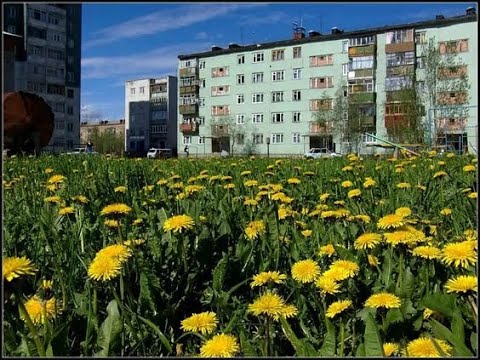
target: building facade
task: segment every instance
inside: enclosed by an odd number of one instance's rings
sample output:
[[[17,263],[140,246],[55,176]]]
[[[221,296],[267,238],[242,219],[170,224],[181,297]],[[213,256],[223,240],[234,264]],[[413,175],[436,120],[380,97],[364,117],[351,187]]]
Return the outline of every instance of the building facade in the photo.
[[[155,79],[143,79],[126,81],[125,86],[125,150],[130,153],[136,153],[141,154],[147,152],[149,148],[153,147],[160,148],[169,148],[176,152],[177,146],[177,78],[173,76],[166,76],[166,77]]]
[[[110,132],[120,137],[124,140],[125,134],[125,119],[121,119],[116,121],[109,121],[107,120],[96,123],[86,122],[82,122],[80,126],[80,139],[81,145],[84,145],[91,141],[92,134],[96,132],[102,134]]]
[[[81,40],[81,24],[82,8],[79,4],[11,3],[3,5],[4,9],[3,15],[4,25],[3,31],[22,37],[22,41],[17,43],[15,48],[14,75],[8,78],[6,91],[25,91],[34,93],[44,98],[51,107],[55,116],[55,128],[48,147],[55,151],[61,151],[72,148],[80,142],[80,114]]]
[[[468,8],[465,15],[448,18],[437,16],[435,20],[347,32],[334,28],[326,36],[312,30],[306,36],[304,28],[294,28],[293,38],[289,40],[245,46],[231,44],[226,48],[212,47],[211,51],[179,56],[179,115],[179,128],[178,147],[190,146],[190,154],[209,155],[224,150],[230,152],[280,155],[300,155],[314,147],[324,147],[343,153],[352,151],[352,139],[343,132],[333,131],[331,122],[318,123],[318,114],[333,109],[340,95],[347,99],[348,107],[341,115],[351,123],[354,113],[358,117],[357,132],[361,134],[355,150],[364,153],[371,153],[375,148],[366,146],[379,141],[370,134],[382,139],[394,139],[395,130],[408,123],[404,103],[399,95],[413,78],[417,86],[426,86],[422,50],[429,39],[434,39],[442,56],[448,52],[453,52],[462,65],[460,73],[464,72],[473,83],[477,77],[477,16],[474,9]],[[477,87],[472,85],[468,90],[437,95],[446,99],[424,104],[422,120],[428,127],[425,133],[431,143],[438,143],[442,137],[458,150],[465,148],[465,143],[477,144]],[[449,117],[434,109],[439,103],[456,105],[468,110],[468,115]]]

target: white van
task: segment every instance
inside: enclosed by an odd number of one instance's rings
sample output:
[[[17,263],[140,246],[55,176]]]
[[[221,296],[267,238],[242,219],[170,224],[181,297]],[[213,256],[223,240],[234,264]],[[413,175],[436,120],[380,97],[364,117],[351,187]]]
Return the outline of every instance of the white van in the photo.
[[[168,158],[172,157],[173,153],[172,149],[160,148],[151,148],[147,153],[147,158]]]

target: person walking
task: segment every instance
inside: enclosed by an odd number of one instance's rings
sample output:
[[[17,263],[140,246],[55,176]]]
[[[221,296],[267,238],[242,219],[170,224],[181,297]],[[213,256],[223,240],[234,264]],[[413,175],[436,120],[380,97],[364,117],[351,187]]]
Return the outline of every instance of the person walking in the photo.
[[[189,149],[188,144],[187,146],[185,146],[184,151],[186,154],[187,159],[189,156]]]

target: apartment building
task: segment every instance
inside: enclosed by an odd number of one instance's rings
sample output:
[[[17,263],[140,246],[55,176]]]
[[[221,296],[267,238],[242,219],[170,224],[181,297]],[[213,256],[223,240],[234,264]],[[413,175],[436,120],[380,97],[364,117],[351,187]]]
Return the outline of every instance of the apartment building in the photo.
[[[106,120],[100,121],[96,123],[86,122],[82,122],[80,126],[80,140],[81,144],[87,144],[87,142],[92,140],[91,138],[94,133],[102,134],[110,132],[124,139],[125,135],[125,120],[123,119],[110,121]]]
[[[178,147],[190,145],[190,154],[209,155],[222,151],[264,154],[268,152],[274,156],[302,154],[312,147],[325,147],[344,153],[352,150],[351,139],[343,134],[334,133],[329,123],[319,124],[314,114],[334,107],[335,98],[340,91],[361,115],[360,126],[363,135],[358,151],[369,154],[373,148],[366,146],[378,140],[364,134],[372,134],[383,139],[391,138],[392,131],[407,120],[398,92],[408,85],[408,70],[416,74],[417,86],[425,85],[422,61],[422,47],[432,37],[437,42],[440,53],[455,52],[462,63],[461,70],[474,82],[477,77],[477,17],[475,9],[469,8],[464,15],[446,18],[440,15],[428,21],[345,32],[338,28],[332,28],[330,35],[312,31],[307,35],[302,27],[294,27],[293,38],[289,40],[244,46],[230,44],[228,48],[212,47],[211,51],[179,56],[179,91],[179,128]],[[432,110],[437,104],[427,104],[423,120],[428,126],[426,134],[434,144],[442,137],[461,151],[466,142],[477,143],[477,87],[472,85],[466,94],[437,94],[453,104],[468,108],[469,116],[446,117],[445,113],[433,112],[438,118],[432,119]],[[352,113],[347,110],[343,115],[348,118]]]
[[[48,147],[54,151],[64,151],[79,143],[80,133],[80,85],[81,67],[80,63],[81,51],[81,16],[82,9],[80,4],[16,3],[8,3],[3,5],[4,10],[3,19],[3,31],[21,37],[21,41],[16,41],[14,64],[8,68],[14,69],[14,74],[8,74],[4,68],[4,83],[6,91],[26,91],[34,93],[44,98],[53,109],[55,117],[55,128]]]
[[[125,81],[125,150],[130,153],[135,153],[142,154],[147,152],[149,148],[153,147],[160,148],[169,148],[176,152],[177,146],[177,78],[173,76],[166,76],[166,77],[155,79],[142,79]]]

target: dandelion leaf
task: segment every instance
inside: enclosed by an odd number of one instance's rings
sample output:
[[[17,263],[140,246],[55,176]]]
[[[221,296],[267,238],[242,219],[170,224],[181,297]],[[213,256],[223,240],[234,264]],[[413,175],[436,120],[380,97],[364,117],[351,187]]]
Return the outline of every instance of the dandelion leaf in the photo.
[[[118,306],[115,300],[111,300],[107,307],[107,312],[108,316],[104,321],[101,326],[99,335],[97,343],[101,350],[94,355],[98,356],[109,356],[111,351],[115,344],[118,339],[123,327],[123,323],[118,310]]]

